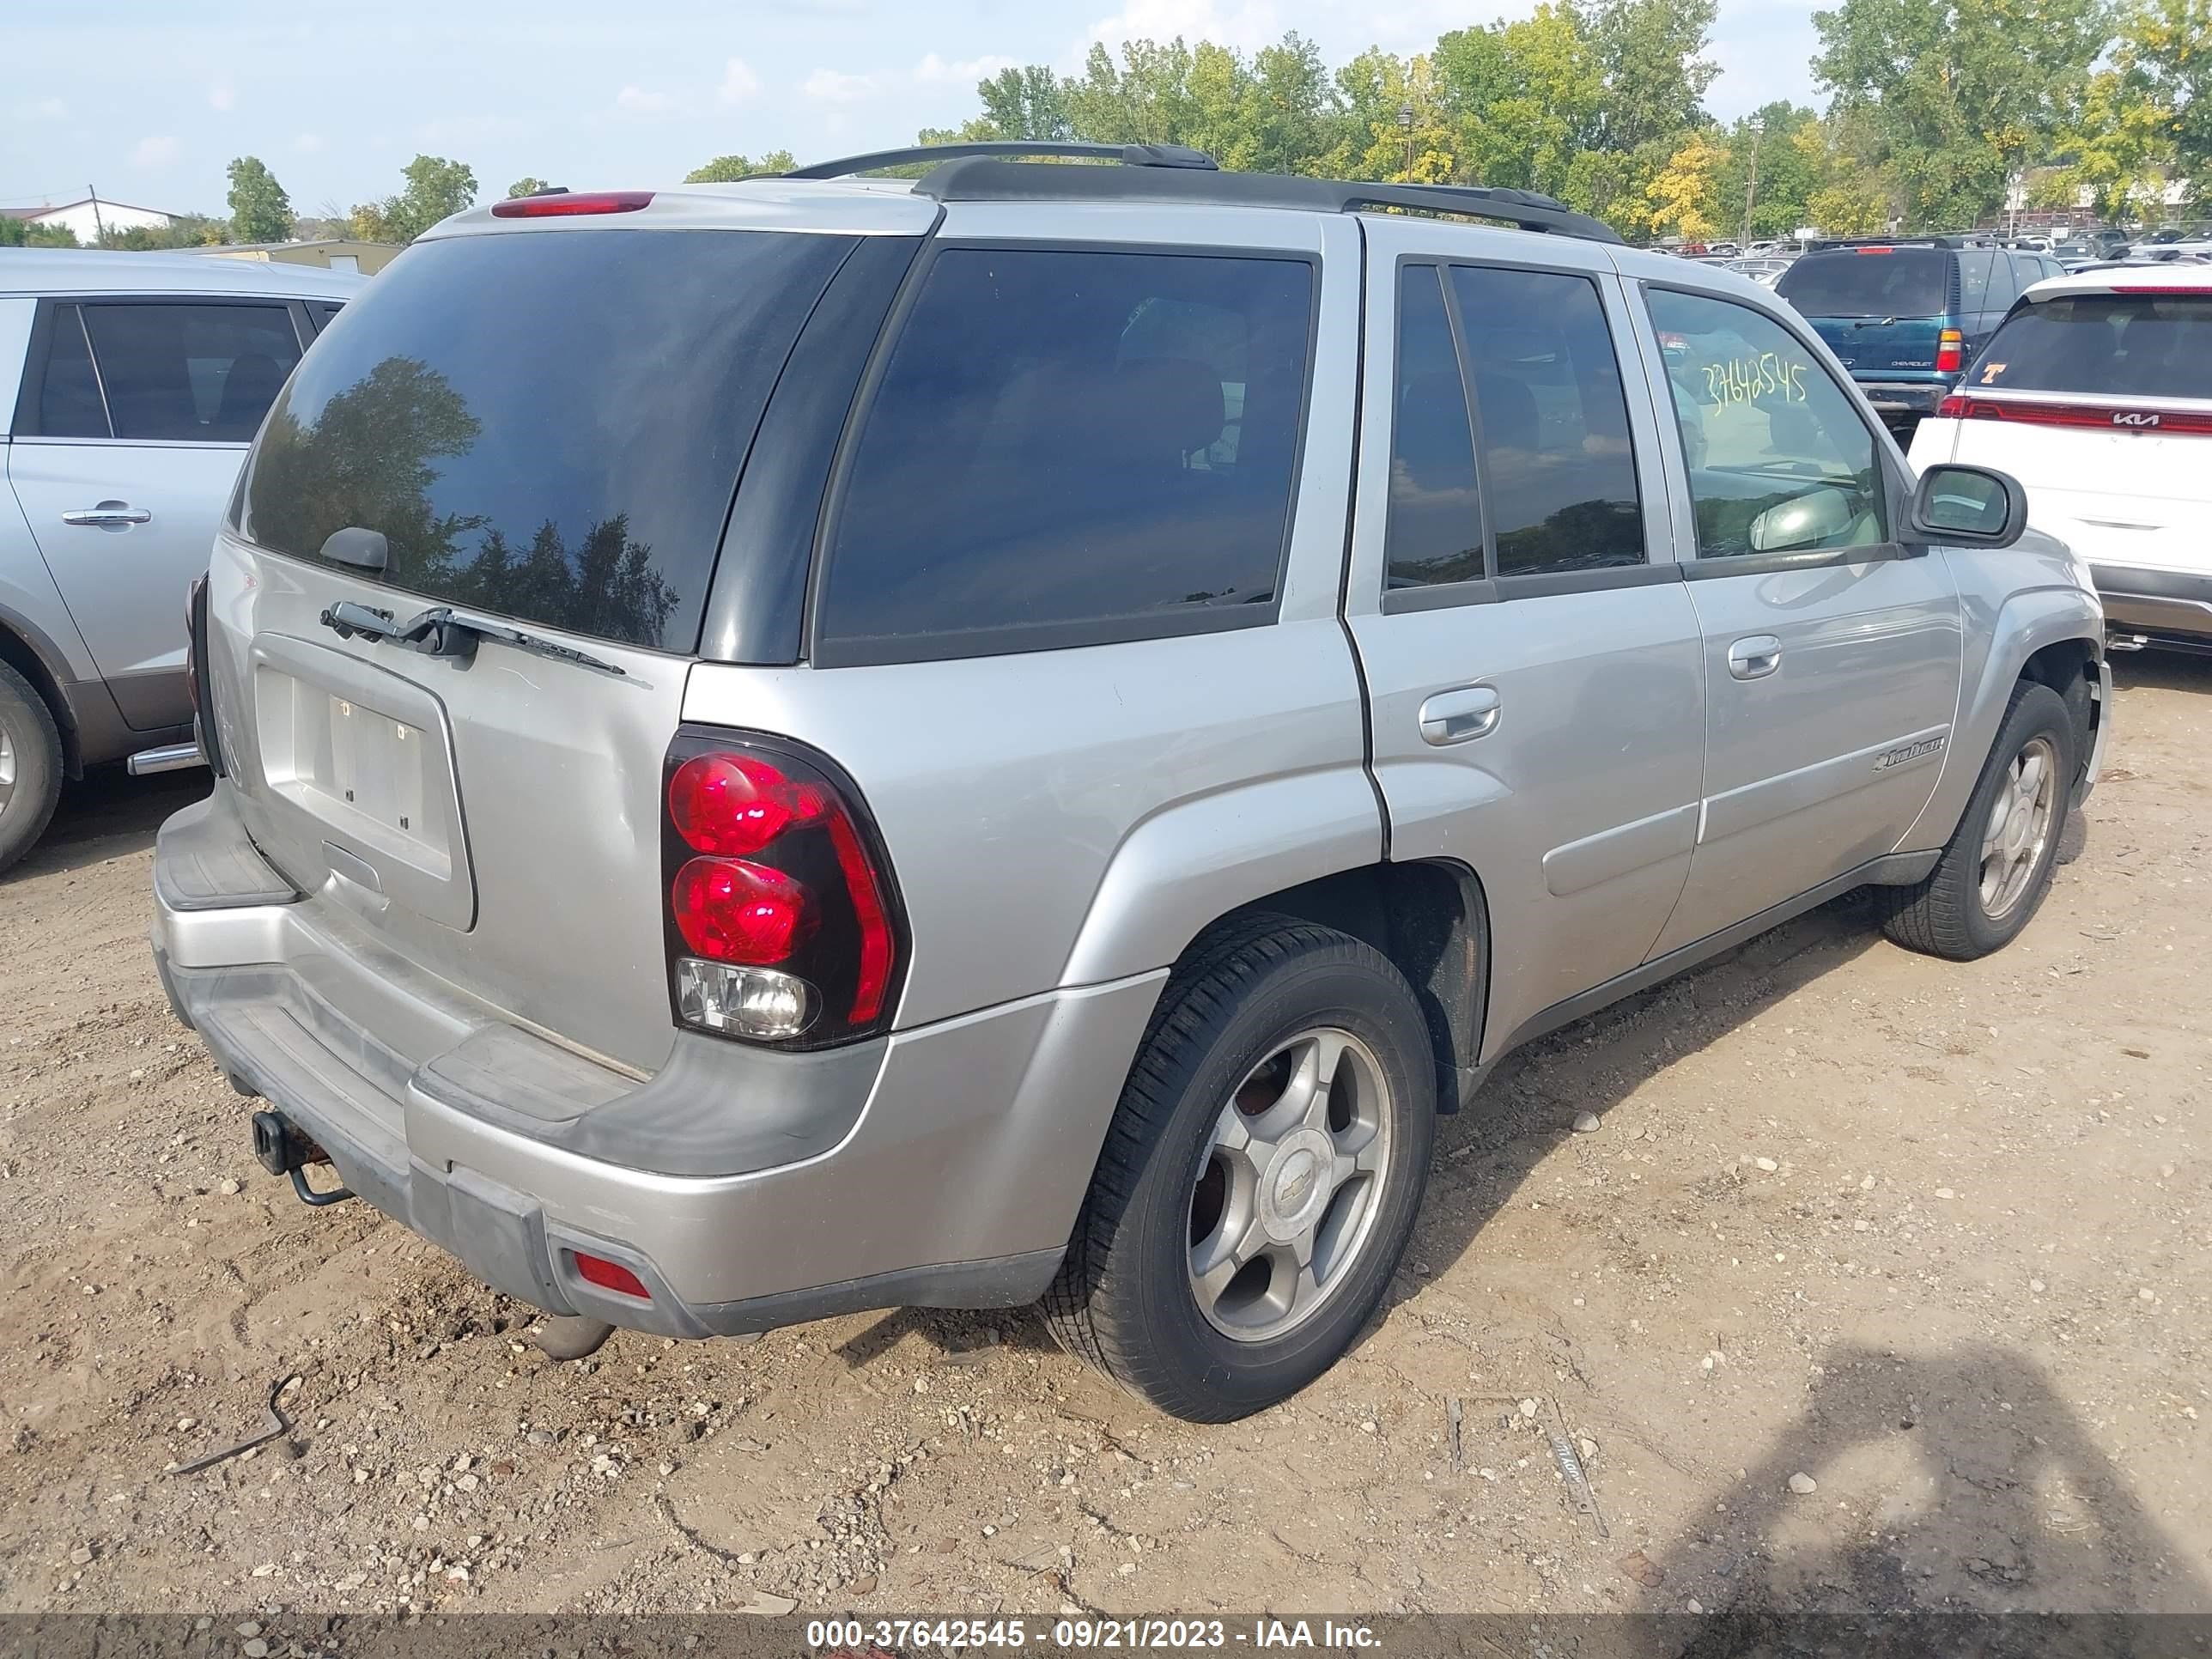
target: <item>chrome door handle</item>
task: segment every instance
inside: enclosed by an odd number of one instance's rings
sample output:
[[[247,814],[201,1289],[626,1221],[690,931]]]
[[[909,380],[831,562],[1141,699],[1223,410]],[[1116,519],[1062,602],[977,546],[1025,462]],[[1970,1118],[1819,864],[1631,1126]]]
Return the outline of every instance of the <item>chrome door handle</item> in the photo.
[[[1432,745],[1447,745],[1485,736],[1496,726],[1499,716],[1500,699],[1496,689],[1486,686],[1471,686],[1438,693],[1428,698],[1420,707],[1419,719],[1420,734],[1425,741]]]
[[[1778,671],[1782,659],[1782,645],[1778,637],[1769,635],[1759,635],[1740,639],[1729,647],[1727,660],[1730,675],[1741,680],[1751,680],[1770,676]]]
[[[153,515],[149,510],[133,507],[120,500],[101,501],[95,507],[64,511],[60,515],[64,524],[75,526],[121,527],[149,522]]]

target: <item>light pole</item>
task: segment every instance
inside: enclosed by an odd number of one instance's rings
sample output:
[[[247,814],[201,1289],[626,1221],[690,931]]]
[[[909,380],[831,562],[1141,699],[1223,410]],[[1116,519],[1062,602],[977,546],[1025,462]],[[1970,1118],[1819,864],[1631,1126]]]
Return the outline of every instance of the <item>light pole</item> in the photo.
[[[1764,126],[1763,118],[1754,115],[1748,123],[1753,142],[1740,246],[1748,247],[1752,234],[1752,220],[1757,191],[1759,149]]]
[[[1415,112],[1413,105],[1410,102],[1401,104],[1397,117],[1398,126],[1404,134],[1405,158],[1403,170],[1409,183],[1413,158],[1413,130]]]

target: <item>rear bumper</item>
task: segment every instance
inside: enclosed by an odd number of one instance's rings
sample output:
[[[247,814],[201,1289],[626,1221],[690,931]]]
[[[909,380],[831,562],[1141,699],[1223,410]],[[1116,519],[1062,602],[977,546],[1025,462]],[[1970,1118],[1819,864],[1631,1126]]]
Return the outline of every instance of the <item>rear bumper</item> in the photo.
[[[2212,641],[2212,574],[2092,563],[2092,577],[2100,596],[2108,626],[2115,631],[2192,641]],[[2207,549],[2208,560],[2212,562],[2212,549]]]
[[[783,1055],[684,1033],[656,1077],[644,1083],[503,1020],[384,951],[339,908],[296,896],[253,850],[223,805],[226,787],[165,825],[156,855],[154,951],[165,990],[222,1067],[320,1145],[354,1193],[457,1256],[493,1287],[554,1314],[578,1313],[670,1336],[732,1335],[876,1306],[1013,1306],[1035,1299],[1055,1271],[1110,1115],[1164,974],[1046,994],[821,1055]],[[647,1302],[586,1282],[575,1267],[578,1250],[629,1267],[652,1293]]]
[[[1886,416],[1908,414],[1925,416],[1933,416],[1951,387],[1945,382],[1860,380],[1857,385],[1876,411]]]

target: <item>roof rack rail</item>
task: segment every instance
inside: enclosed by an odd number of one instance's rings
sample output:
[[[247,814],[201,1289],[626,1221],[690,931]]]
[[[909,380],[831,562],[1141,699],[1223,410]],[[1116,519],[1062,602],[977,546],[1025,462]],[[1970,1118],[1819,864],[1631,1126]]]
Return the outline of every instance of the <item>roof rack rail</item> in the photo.
[[[1624,240],[1610,228],[1546,196],[1510,189],[1328,180],[1289,175],[1146,167],[1100,168],[1042,167],[979,158],[951,161],[915,181],[915,192],[942,201],[1054,200],[1143,202],[1286,208],[1328,213],[1388,209],[1500,221],[1526,229],[1616,244]]]
[[[941,201],[1118,201],[1290,208],[1328,213],[1382,209],[1498,221],[1528,230],[1619,245],[1625,240],[1610,227],[1546,195],[1511,188],[1332,180],[1219,169],[1211,155],[1180,146],[1003,142],[922,146],[854,156],[796,169],[781,177],[792,179],[830,179],[886,167],[939,162],[915,183],[915,192]],[[1080,167],[1030,165],[1018,158],[1040,156],[1120,161],[1120,167]]]
[[[1218,162],[1205,152],[1179,145],[1127,144],[1013,141],[988,141],[914,147],[867,153],[796,168],[781,176],[798,179],[831,179],[897,166],[948,161],[965,158],[1048,157],[1111,161],[1127,166],[1216,171]]]

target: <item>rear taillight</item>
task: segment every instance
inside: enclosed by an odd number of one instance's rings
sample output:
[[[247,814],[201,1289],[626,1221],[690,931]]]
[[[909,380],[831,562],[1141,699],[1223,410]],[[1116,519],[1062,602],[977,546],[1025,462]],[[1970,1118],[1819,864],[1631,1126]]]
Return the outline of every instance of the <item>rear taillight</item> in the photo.
[[[1942,373],[1956,373],[1963,368],[1963,337],[1960,330],[1945,329],[1940,331],[1936,363],[1936,369]]]
[[[208,648],[208,575],[201,574],[189,586],[185,611],[185,678],[194,715],[194,732],[202,754],[215,775],[221,778],[226,772],[216,728]]]
[[[821,1048],[872,1033],[889,1021],[902,955],[900,915],[889,865],[857,788],[828,759],[784,739],[686,728],[669,750],[665,787],[664,878],[672,1000],[679,1023],[722,1035],[798,1048]]]
[[[1938,416],[1951,418],[2108,431],[2124,435],[2212,435],[2212,412],[2152,410],[2116,405],[2049,402],[2008,398],[2003,399],[1954,392],[1939,405]]]
[[[654,193],[649,191],[574,192],[532,196],[503,200],[492,204],[491,216],[504,218],[535,218],[586,216],[636,211],[649,204]]]

